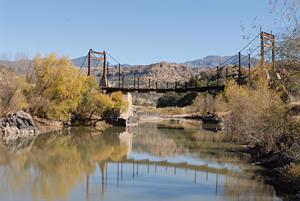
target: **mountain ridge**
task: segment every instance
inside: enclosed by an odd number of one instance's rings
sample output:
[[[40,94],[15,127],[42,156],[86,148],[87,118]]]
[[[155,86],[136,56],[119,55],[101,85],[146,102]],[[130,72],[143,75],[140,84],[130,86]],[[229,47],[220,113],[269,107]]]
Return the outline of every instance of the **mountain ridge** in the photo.
[[[186,65],[193,68],[200,67],[213,67],[220,66],[224,63],[233,65],[238,64],[238,55],[230,56],[209,55],[203,58],[187,61],[182,63],[177,63],[165,61],[156,62],[151,64],[163,63],[176,64]],[[87,65],[87,61],[85,56],[84,56],[73,59],[72,60],[73,64],[79,67],[86,67]],[[244,55],[241,55],[242,62],[240,63],[244,66],[248,66],[248,57]],[[125,64],[121,64],[122,67],[144,66],[148,66],[152,64],[144,65],[139,65]],[[99,65],[99,61],[92,61],[91,66],[95,66]],[[256,59],[253,61],[257,61]],[[228,62],[225,61],[229,60],[228,61]]]

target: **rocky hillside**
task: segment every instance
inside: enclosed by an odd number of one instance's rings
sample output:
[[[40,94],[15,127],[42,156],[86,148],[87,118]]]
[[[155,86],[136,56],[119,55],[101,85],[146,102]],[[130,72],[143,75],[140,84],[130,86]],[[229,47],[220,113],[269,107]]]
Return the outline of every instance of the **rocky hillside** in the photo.
[[[231,56],[221,56],[212,55],[199,59],[197,59],[190,61],[185,62],[180,65],[182,65],[191,67],[195,68],[196,67],[215,67],[222,64],[224,62],[228,60]],[[87,65],[86,57],[80,57],[72,60],[74,64],[75,65],[80,67],[81,66],[86,67]],[[231,64],[233,65],[238,64],[238,55],[234,55],[232,59],[229,60],[227,64]],[[246,56],[244,55],[242,55],[242,65],[246,66],[248,65]],[[98,61],[92,61],[92,66],[96,66],[98,63]],[[123,67],[132,67],[133,65],[126,64],[122,64]]]
[[[151,80],[151,85],[154,86],[154,82],[158,82],[158,84],[163,83],[170,82],[170,84],[178,81],[182,82],[187,81],[193,76],[204,71],[212,70],[208,68],[201,68],[199,69],[193,68],[184,64],[180,64],[165,62],[161,62],[149,65],[141,65],[126,67],[122,66],[121,73],[122,75],[124,72],[124,83],[127,85],[133,85],[134,75],[140,78],[140,85],[148,85],[149,79]],[[109,75],[109,79],[112,84],[117,84],[119,77],[118,67],[110,67],[108,75]],[[92,69],[92,74],[97,76],[99,79],[102,75],[102,67],[93,68]],[[82,71],[88,71],[85,67]]]
[[[188,80],[191,76],[201,72],[211,70],[225,61],[230,57],[228,56],[208,56],[202,59],[198,59],[180,64],[176,63],[165,62],[161,62],[148,65],[136,65],[122,64],[122,74],[124,71],[125,83],[133,83],[134,74],[136,74],[136,77],[140,77],[141,84],[148,82],[148,79],[159,82],[163,81],[168,82],[183,81]],[[0,64],[14,69],[15,71],[20,73],[28,71],[28,68],[32,68],[33,60],[25,60],[23,61],[0,61]],[[87,61],[85,56],[71,60],[77,67],[82,67],[82,71],[87,71]],[[92,74],[98,77],[102,77],[102,68],[98,61],[92,61]],[[117,66],[110,66],[109,71],[109,75],[110,79],[114,82],[118,81],[118,70]],[[230,60],[229,64],[235,64],[239,61],[237,56]],[[243,65],[247,65],[246,60],[248,59],[244,59]]]
[[[212,56],[208,56],[202,59],[197,59],[192,61],[188,61],[183,64],[185,64],[191,67],[215,67],[220,65],[229,59],[232,56],[218,56],[210,55]],[[238,55],[234,55],[232,59],[229,60],[227,64],[231,64],[234,65],[238,64]],[[245,57],[248,57],[243,55],[241,56],[242,62],[242,66],[248,66],[248,59]]]

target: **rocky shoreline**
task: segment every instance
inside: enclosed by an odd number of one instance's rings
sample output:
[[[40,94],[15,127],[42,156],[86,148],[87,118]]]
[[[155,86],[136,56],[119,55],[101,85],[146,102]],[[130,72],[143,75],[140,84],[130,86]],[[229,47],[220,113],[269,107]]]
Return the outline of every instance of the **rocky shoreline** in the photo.
[[[42,133],[43,133],[60,130],[64,127],[63,123],[56,121],[52,121],[35,117],[33,117],[29,114],[23,111],[18,111],[16,112],[7,114],[4,118],[0,118],[0,140],[3,144],[8,145],[15,141],[19,141],[17,140],[22,139],[29,138],[27,139],[33,138]]]
[[[62,130],[66,126],[73,126],[73,124],[66,124],[60,121],[51,120],[37,117],[35,116],[31,116],[30,114],[23,111],[13,112],[8,114],[4,117],[0,119],[0,142],[6,144],[10,141],[14,141],[20,138],[27,138],[34,137],[40,134],[45,133]],[[113,111],[104,119],[103,120],[104,124],[118,126],[122,126],[124,127],[137,125],[138,119],[134,111],[130,116],[126,117],[121,116],[119,112]],[[80,126],[80,122],[78,125],[75,124],[75,126]]]
[[[0,139],[4,144],[8,144],[11,141],[18,140],[16,139],[38,136],[39,132],[32,118],[29,114],[22,111],[19,111],[15,113],[11,113],[0,119]]]
[[[300,178],[296,176],[289,173],[289,168],[296,162],[293,158],[285,154],[278,152],[273,152],[268,154],[262,155],[258,154],[259,152],[255,146],[243,145],[240,147],[228,150],[226,151],[231,152],[248,154],[251,156],[249,162],[254,165],[263,167],[263,169],[258,173],[263,176],[266,183],[271,184],[275,188],[277,193],[281,196],[286,198],[287,200],[296,201],[300,200]]]
[[[62,122],[43,119],[37,117],[33,117],[29,114],[23,111],[19,111],[14,113],[10,113],[4,117],[0,119],[0,142],[5,145],[10,147],[12,151],[25,150],[19,147],[30,147],[36,137],[40,134],[55,131],[61,130],[65,127]],[[288,200],[300,200],[300,178],[294,177],[288,173],[289,166],[293,164],[293,159],[279,153],[270,153],[269,155],[259,156],[257,155],[258,151],[254,147],[248,146],[241,146],[237,149],[231,150],[226,150],[231,152],[244,153],[248,154],[252,156],[252,164],[264,167],[264,170],[260,174],[265,177],[266,182],[274,186],[279,195],[286,196]]]

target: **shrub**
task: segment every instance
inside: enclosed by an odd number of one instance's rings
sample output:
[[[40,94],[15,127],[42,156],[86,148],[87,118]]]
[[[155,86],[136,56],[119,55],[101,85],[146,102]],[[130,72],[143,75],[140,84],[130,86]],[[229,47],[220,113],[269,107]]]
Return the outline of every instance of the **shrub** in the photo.
[[[196,97],[196,93],[187,93],[183,95],[175,94],[166,94],[160,97],[157,101],[157,106],[158,108],[169,107],[175,107],[175,106],[179,107],[183,107],[187,106],[192,105],[193,101],[195,98]]]
[[[198,113],[202,115],[207,113],[208,112],[215,112],[215,110],[214,105],[215,107],[214,101],[214,97],[211,95],[207,93],[202,93],[198,95],[197,96],[193,102],[192,107],[193,111]]]
[[[114,105],[112,99],[108,96],[102,93],[99,88],[97,81],[95,77],[85,77],[84,82],[84,86],[82,95],[82,99],[75,113],[76,118],[88,118],[86,117],[87,115],[89,119],[90,118],[94,115],[102,116],[102,114],[111,109]]]
[[[26,82],[24,78],[20,76],[18,76],[12,71],[4,70],[4,68],[0,70],[0,117],[5,115],[9,112],[14,112],[18,110],[27,109],[28,105],[27,101],[24,95],[24,91],[28,90],[29,86]]]
[[[114,92],[114,94],[113,92],[111,96],[113,103],[114,101],[114,109],[119,110],[121,112],[126,111],[126,110],[128,107],[128,101],[125,99],[123,94],[121,93],[123,92]]]
[[[239,86],[234,82],[229,82],[225,90],[224,99],[227,108],[230,112],[230,114],[226,119],[226,130],[227,134],[232,140],[241,142],[242,143],[260,145],[264,152],[268,152],[277,148],[276,146],[276,141],[280,135],[284,133],[286,129],[286,110],[282,101],[279,95],[269,88],[267,81],[260,79],[250,88],[247,86]]]
[[[31,113],[40,117],[56,120],[66,121],[70,120],[72,114],[79,119],[83,118],[90,119],[92,115],[103,116],[110,110],[115,109],[119,111],[124,111],[128,108],[128,103],[121,92],[112,93],[111,97],[102,93],[99,88],[96,78],[91,76],[89,77],[79,72],[79,69],[72,64],[71,60],[65,57],[59,58],[54,54],[51,54],[45,58],[36,57],[34,61],[33,68],[30,68],[32,72],[27,72],[27,75],[30,74],[30,79],[17,75],[0,67],[0,117],[9,112],[28,108]]]

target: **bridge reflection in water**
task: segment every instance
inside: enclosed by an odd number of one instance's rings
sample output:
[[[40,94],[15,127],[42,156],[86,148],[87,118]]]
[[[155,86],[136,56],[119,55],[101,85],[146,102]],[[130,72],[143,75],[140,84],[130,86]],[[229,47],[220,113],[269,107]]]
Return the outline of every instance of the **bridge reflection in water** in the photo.
[[[179,180],[189,187],[203,191],[203,187],[208,191],[210,195],[213,194],[217,197],[227,197],[227,199],[236,198],[236,200],[250,200],[263,197],[267,200],[278,200],[272,187],[262,184],[251,178],[253,174],[243,171],[243,167],[235,168],[229,165],[222,166],[217,161],[220,156],[216,156],[216,164],[206,160],[205,153],[203,153],[205,159],[200,163],[195,158],[195,162],[188,157],[188,162],[179,162],[175,159],[179,152],[184,153],[188,152],[192,153],[194,151],[182,149],[179,145],[179,150],[173,149],[173,153],[164,153],[165,157],[151,155],[149,149],[154,148],[145,148],[151,144],[151,139],[157,143],[162,142],[167,142],[167,148],[174,141],[173,136],[176,140],[176,131],[169,130],[165,130],[166,134],[161,136],[161,130],[152,128],[140,135],[141,128],[137,128],[137,130],[124,132],[119,135],[121,145],[125,143],[128,148],[127,156],[121,160],[106,160],[99,162],[98,169],[93,176],[87,176],[86,181],[86,196],[88,200],[92,191],[95,197],[95,193],[101,189],[101,198],[105,199],[105,192],[114,193],[108,188],[117,189],[128,188],[125,186],[135,186],[139,189],[139,185],[147,185],[148,182],[163,188],[167,185],[173,186]],[[148,151],[146,153],[135,154],[138,148],[137,143]],[[94,191],[90,189],[91,177],[94,182]],[[164,150],[166,146],[157,146]],[[265,197],[266,192],[271,194]],[[167,158],[167,160],[158,160],[163,158]],[[152,153],[158,151],[152,149]],[[172,132],[172,136],[167,134]],[[187,138],[192,136],[183,136]],[[148,187],[153,188],[150,184]],[[140,159],[144,157],[147,159]],[[101,176],[101,183],[99,182]],[[162,137],[165,139],[160,139]]]
[[[115,183],[118,188],[124,177],[126,177],[127,182],[131,176],[131,180],[137,179],[141,175],[150,175],[156,174],[172,176],[173,175],[174,177],[178,176],[178,170],[182,177],[183,176],[189,179],[191,183],[197,184],[197,176],[205,174],[205,178],[206,184],[208,181],[208,177],[214,177],[215,187],[215,194],[218,195],[219,181],[219,177],[222,176],[225,181],[226,186],[229,176],[235,176],[241,177],[241,175],[235,172],[228,170],[227,168],[221,169],[210,167],[206,164],[201,166],[194,165],[190,165],[186,163],[170,163],[166,161],[160,161],[138,160],[125,160],[123,161],[105,161],[99,162],[99,168],[101,175],[101,195],[104,196],[105,188],[107,187],[109,174],[108,169],[114,172],[113,173],[117,175],[114,182],[111,179],[111,183]],[[90,187],[89,183],[90,178],[87,175],[86,182],[86,188],[87,198],[89,197]],[[124,166],[127,168],[124,174]],[[133,173],[129,173],[129,169],[131,169]],[[203,178],[201,181],[203,182]]]
[[[79,128],[58,134],[41,135],[30,143],[16,142],[13,152],[0,147],[0,200],[12,200],[16,201],[43,200],[51,201],[62,200],[120,200],[124,201],[129,200],[203,200],[280,200],[275,194],[273,187],[254,180],[255,172],[254,167],[243,164],[239,157],[223,151],[225,144],[218,142],[222,135],[201,130],[163,129],[147,123],[131,130],[126,130],[114,127],[106,129],[101,133]]]

